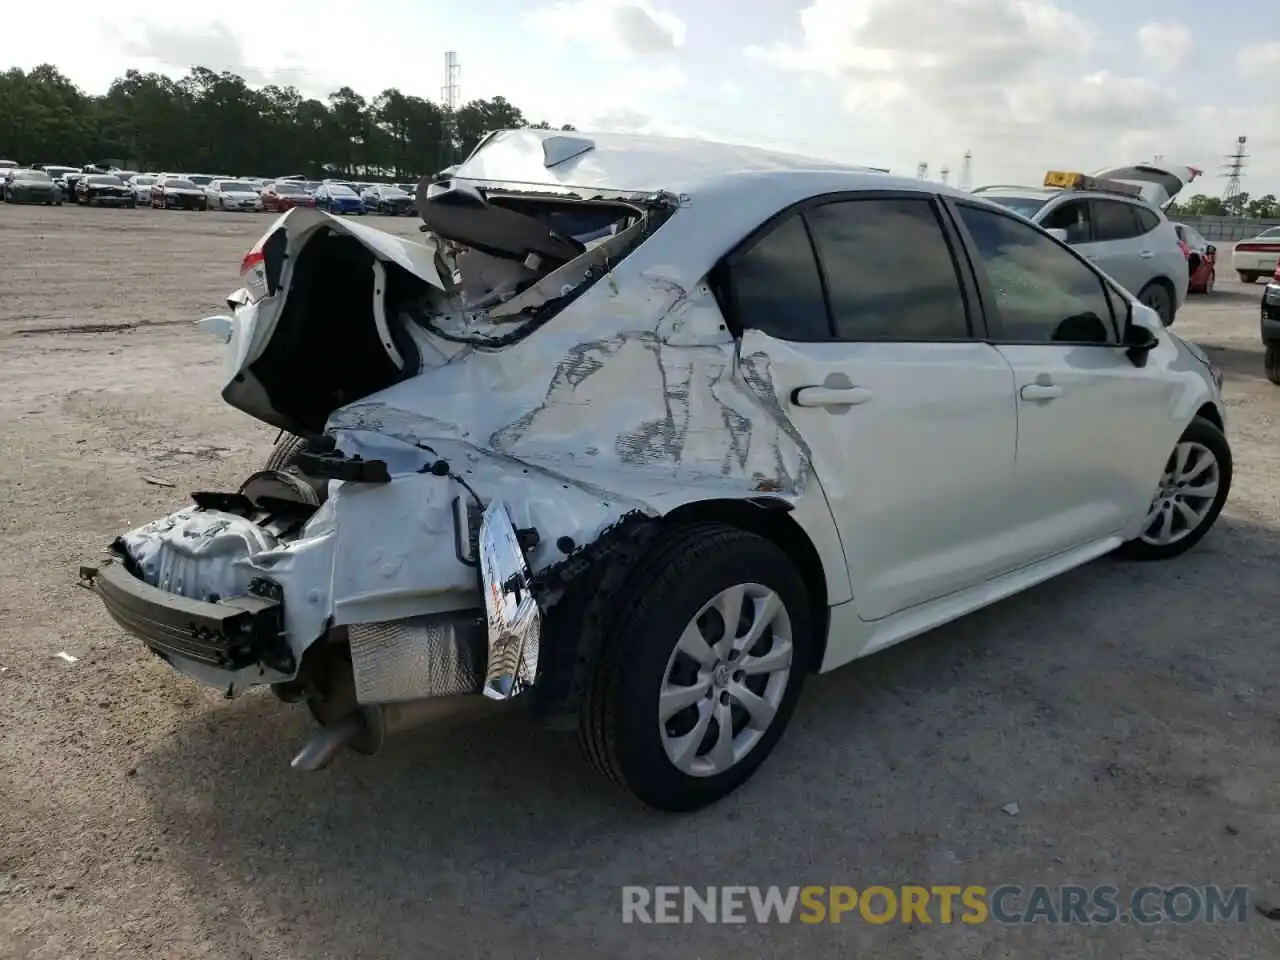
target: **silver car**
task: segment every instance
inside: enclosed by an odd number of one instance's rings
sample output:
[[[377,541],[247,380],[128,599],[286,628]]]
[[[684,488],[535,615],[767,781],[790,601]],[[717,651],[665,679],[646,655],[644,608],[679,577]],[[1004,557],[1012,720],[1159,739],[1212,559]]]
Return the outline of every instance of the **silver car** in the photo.
[[[1202,172],[1192,167],[1170,167],[1141,164],[1103,170],[1091,176],[1050,170],[1042,187],[992,186],[975,189],[973,193],[1008,208],[1037,223],[1092,262],[1158,314],[1167,327],[1185,300],[1188,286],[1188,266],[1174,227],[1162,212],[1183,187]]]

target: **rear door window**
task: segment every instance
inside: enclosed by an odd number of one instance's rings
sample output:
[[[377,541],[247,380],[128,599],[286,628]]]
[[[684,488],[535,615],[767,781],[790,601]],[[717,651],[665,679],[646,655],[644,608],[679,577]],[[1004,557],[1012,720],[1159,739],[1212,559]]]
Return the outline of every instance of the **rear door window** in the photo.
[[[932,200],[925,198],[876,198],[848,200],[821,205],[805,212],[826,281],[837,339],[858,341],[942,341],[967,339],[970,333],[965,302],[952,253]]]
[[[1096,242],[1119,241],[1131,239],[1140,234],[1140,226],[1136,214],[1137,208],[1130,204],[1118,201],[1102,200],[1092,200],[1093,237]]]
[[[793,214],[781,221],[749,248],[733,257],[728,268],[728,282],[733,314],[743,329],[755,329],[778,339],[800,341],[825,341],[831,337],[822,283],[808,231],[799,215]]]

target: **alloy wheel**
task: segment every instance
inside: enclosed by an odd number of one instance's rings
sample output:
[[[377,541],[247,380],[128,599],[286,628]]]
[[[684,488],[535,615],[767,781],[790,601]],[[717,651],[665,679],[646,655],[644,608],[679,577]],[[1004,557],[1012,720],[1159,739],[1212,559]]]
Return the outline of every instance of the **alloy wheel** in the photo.
[[[1221,474],[1217,456],[1206,445],[1193,441],[1179,442],[1170,457],[1160,481],[1159,489],[1149,509],[1140,538],[1143,542],[1156,546],[1166,546],[1183,540],[1199,528],[1212,509],[1218,493]]]
[[[777,593],[758,583],[745,583],[725,589],[710,600],[687,625],[668,660],[659,696],[658,721],[663,745],[669,760],[682,774],[706,778],[723,773],[742,760],[757,745],[771,725],[787,689],[793,658],[792,624],[785,605]]]

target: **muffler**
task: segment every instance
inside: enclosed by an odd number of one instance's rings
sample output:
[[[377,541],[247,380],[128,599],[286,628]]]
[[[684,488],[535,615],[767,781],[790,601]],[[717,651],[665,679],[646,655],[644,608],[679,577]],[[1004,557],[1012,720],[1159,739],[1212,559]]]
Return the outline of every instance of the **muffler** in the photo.
[[[446,720],[465,722],[495,713],[500,707],[495,702],[473,694],[434,697],[404,702],[363,706],[340,718],[326,723],[303,747],[290,763],[294,770],[315,771],[327,767],[345,747],[362,754],[373,755],[380,751],[388,737],[427,724]]]

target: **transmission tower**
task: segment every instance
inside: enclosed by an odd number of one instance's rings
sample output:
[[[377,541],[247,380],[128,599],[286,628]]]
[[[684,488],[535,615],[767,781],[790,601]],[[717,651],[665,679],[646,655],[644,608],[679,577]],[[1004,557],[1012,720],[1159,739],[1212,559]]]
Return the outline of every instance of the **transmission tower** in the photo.
[[[917,167],[916,177],[920,180],[927,180],[928,176],[929,164],[926,162],[920,162]]]
[[[1246,151],[1247,137],[1239,136],[1236,142],[1236,148],[1234,152],[1226,157],[1227,162],[1223,176],[1227,178],[1227,183],[1222,200],[1229,205],[1241,192],[1241,176],[1248,158]]]
[[[943,165],[940,171],[940,182],[944,185],[948,184],[950,170],[947,165]]]
[[[971,189],[971,177],[972,155],[971,150],[966,150],[964,155],[959,185],[960,189],[967,191]]]
[[[460,65],[455,51],[446,51],[445,56],[445,82],[441,89],[441,104],[451,111],[458,109],[460,97]]]

